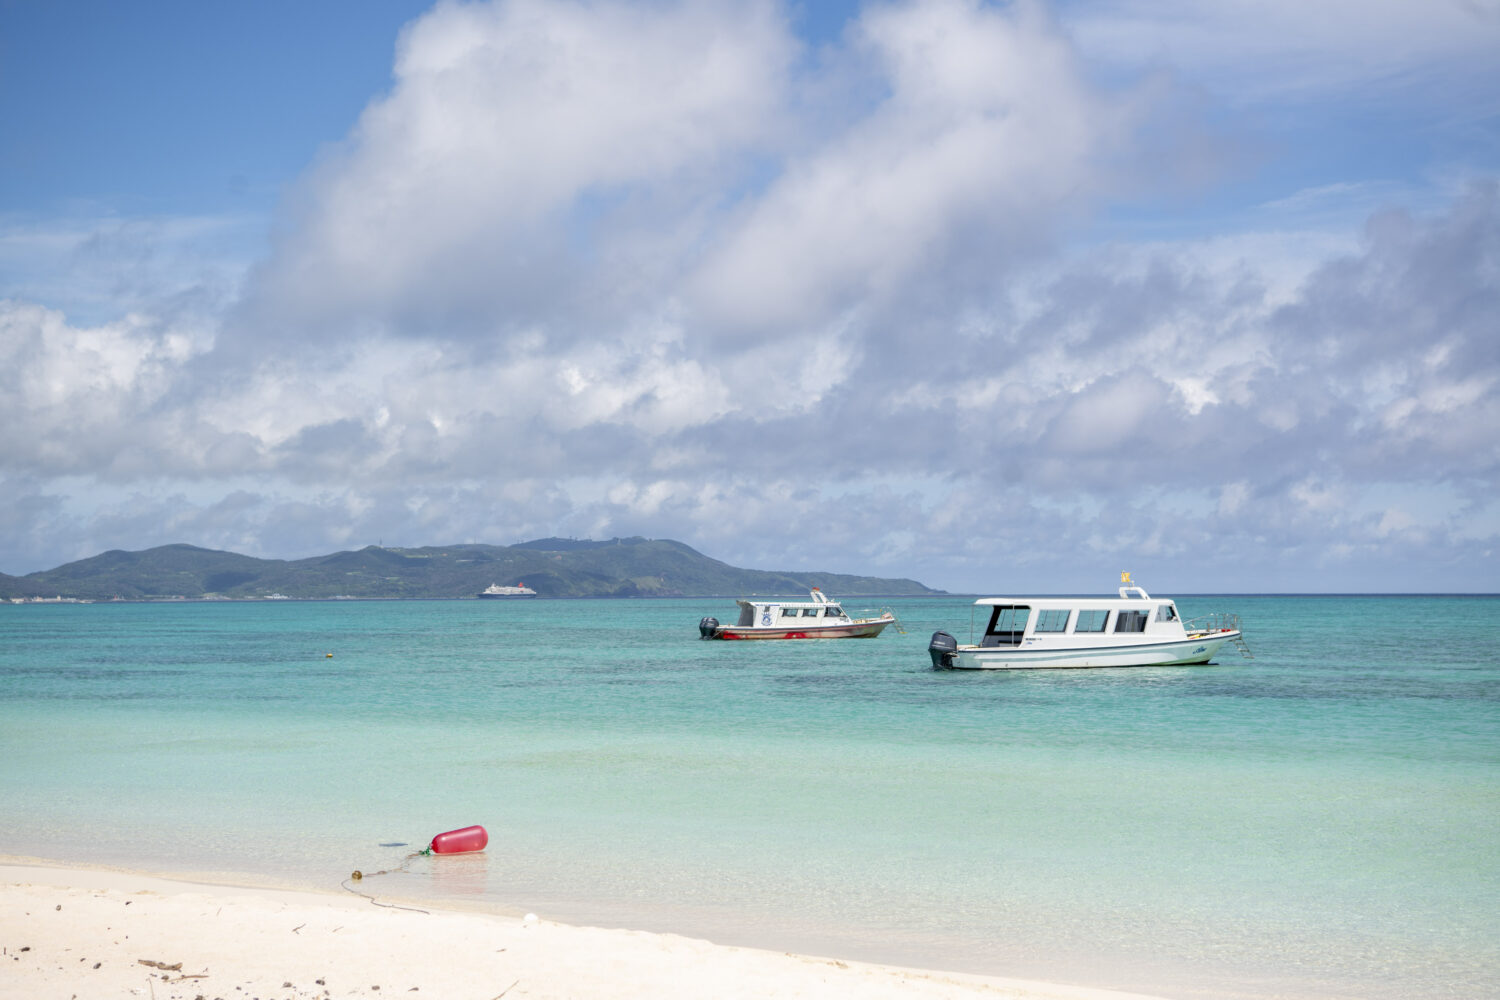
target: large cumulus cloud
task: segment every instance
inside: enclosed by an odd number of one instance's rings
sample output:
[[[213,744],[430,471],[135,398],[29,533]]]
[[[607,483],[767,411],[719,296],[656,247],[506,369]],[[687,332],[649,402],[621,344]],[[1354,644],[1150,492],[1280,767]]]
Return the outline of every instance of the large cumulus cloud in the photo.
[[[399,44],[392,93],[371,105],[348,140],[306,179],[290,209],[289,230],[247,304],[246,336],[309,332],[465,337],[514,335],[539,326],[553,339],[595,332],[595,325],[662,309],[661,294],[698,251],[715,208],[755,181],[753,158],[780,142],[794,43],[779,10],[770,4],[690,4],[515,2],[441,6],[406,29]]]
[[[402,34],[392,87],[297,185],[272,252],[250,275],[239,302],[210,325],[166,311],[88,326],[25,300],[0,302],[1,476],[13,498],[4,569],[19,572],[104,549],[183,540],[269,555],[303,555],[340,546],[636,533],[681,538],[733,562],[912,575],[939,586],[1096,586],[1124,565],[1184,588],[1356,587],[1393,566],[1419,567],[1409,586],[1493,587],[1499,428],[1500,198],[1493,182],[1475,182],[1437,213],[1380,212],[1341,254],[1295,265],[1257,256],[1260,241],[1142,245],[1106,243],[1056,254],[1093,212],[1174,168],[1153,153],[1162,82],[1103,85],[1041,6],[942,2],[871,6],[836,45],[813,52],[795,38],[785,9],[769,3],[652,4],[513,1],[440,6]]]

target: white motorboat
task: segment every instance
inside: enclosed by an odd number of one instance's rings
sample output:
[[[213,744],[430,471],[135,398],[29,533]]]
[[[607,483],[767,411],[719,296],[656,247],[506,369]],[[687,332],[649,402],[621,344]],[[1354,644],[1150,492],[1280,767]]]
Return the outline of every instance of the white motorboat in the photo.
[[[1038,598],[986,597],[975,602],[976,617],[971,623],[971,643],[981,610],[985,624],[978,642],[961,646],[949,632],[934,632],[928,649],[936,669],[1009,669],[1154,666],[1206,664],[1227,644],[1234,644],[1242,655],[1249,656],[1237,615],[1218,613],[1183,622],[1172,599],[1153,598],[1123,574],[1118,598]]]
[[[816,588],[812,588],[809,602],[789,602],[777,600],[754,601],[743,599],[737,601],[740,611],[737,621],[731,625],[721,625],[716,618],[706,617],[700,620],[700,638],[732,640],[767,639],[873,638],[897,620],[893,612],[886,610],[875,616],[855,618],[846,613],[839,602],[831,599]]]

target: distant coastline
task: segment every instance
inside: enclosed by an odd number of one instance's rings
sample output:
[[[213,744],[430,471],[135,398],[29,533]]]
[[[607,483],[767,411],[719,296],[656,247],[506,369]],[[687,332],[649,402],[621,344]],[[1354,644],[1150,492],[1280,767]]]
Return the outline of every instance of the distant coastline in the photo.
[[[172,595],[105,599],[62,597],[0,597],[0,606],[112,605],[117,604],[271,604],[283,602],[326,603],[425,601],[450,601],[484,603],[474,596],[439,597],[357,596],[313,597],[230,597],[209,595],[189,597]],[[1331,599],[1346,598],[1390,599],[1417,598],[1490,599],[1500,597],[1500,592],[1299,592],[1291,593],[1206,591],[1202,592],[1173,592],[1176,598],[1238,597]],[[640,600],[732,600],[742,597],[788,597],[788,593],[725,592],[714,594],[598,594],[539,596],[534,600],[572,600],[585,601],[631,599]],[[935,590],[927,593],[907,594],[840,592],[839,598],[856,600],[899,597],[903,600],[972,600],[991,595],[984,592],[962,593]],[[1091,596],[1070,592],[1033,594],[1046,597]]]
[[[368,547],[298,560],[270,560],[178,543],[135,552],[114,550],[48,570],[17,577],[0,574],[0,601],[26,604],[320,600],[478,600],[478,594],[497,580],[525,580],[538,598],[645,598],[798,595],[816,586],[841,597],[879,597],[944,595],[916,581],[816,571],[767,571],[738,568],[704,555],[681,542],[635,537],[599,541],[553,538],[502,546],[472,544],[415,548]]]
[[[379,596],[357,597],[228,597],[208,595],[191,597],[171,595],[130,598],[99,599],[62,597],[34,597],[0,598],[0,606],[37,605],[202,604],[242,604],[391,602],[410,601],[444,601],[490,603],[473,596],[439,597],[397,597]],[[539,596],[533,600],[569,601],[640,600],[733,600],[743,597],[762,598],[800,596],[783,593],[726,592],[721,594],[569,595],[549,597]],[[837,595],[842,599],[868,599],[898,597],[902,599],[972,599],[983,595],[935,591],[921,594],[858,593],[844,592]],[[1420,595],[1425,596],[1497,596],[1477,594],[1473,595]],[[1399,595],[1346,595],[1351,596],[1403,596]],[[1185,595],[1190,596],[1222,596],[1218,595]]]

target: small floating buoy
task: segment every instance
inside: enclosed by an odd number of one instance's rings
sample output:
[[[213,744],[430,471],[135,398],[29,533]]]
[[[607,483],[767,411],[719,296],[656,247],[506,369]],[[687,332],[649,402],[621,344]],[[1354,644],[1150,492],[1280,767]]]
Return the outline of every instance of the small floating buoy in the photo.
[[[326,658],[332,658],[334,654],[332,652],[328,652],[327,654],[326,652]]]
[[[434,837],[429,845],[428,850],[437,854],[451,854],[476,852],[484,850],[488,842],[487,831],[480,825],[471,826],[441,833]]]

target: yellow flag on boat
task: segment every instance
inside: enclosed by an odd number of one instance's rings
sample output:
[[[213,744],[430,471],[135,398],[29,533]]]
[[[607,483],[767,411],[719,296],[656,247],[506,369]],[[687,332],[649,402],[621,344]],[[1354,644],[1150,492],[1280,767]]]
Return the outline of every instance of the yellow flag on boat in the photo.
[[[1122,571],[1120,581],[1124,585],[1128,585],[1132,583],[1130,577],[1131,575],[1129,571]]]

